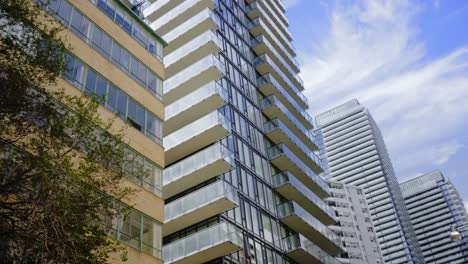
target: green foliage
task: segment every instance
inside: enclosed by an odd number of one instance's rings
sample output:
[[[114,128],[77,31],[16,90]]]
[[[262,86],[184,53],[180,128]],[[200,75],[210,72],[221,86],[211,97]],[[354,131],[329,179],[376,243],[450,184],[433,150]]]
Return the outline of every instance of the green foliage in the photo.
[[[103,215],[116,217],[111,196],[118,200],[128,197],[133,191],[121,186],[124,174],[122,169],[125,165],[125,154],[121,131],[111,135],[107,131],[112,125],[102,121],[97,112],[100,103],[85,96],[79,98],[59,93],[48,92],[47,87],[54,84],[63,70],[64,42],[58,37],[61,27],[44,17],[40,8],[28,0],[0,0],[0,228],[0,260],[5,263],[106,263],[110,252],[122,252],[121,245],[107,237],[108,230],[100,223]]]

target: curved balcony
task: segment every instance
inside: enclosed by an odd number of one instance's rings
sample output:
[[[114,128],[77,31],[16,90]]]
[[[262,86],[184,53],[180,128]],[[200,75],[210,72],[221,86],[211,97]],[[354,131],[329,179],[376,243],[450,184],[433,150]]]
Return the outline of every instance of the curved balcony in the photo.
[[[341,240],[337,235],[321,222],[314,217],[293,201],[290,201],[277,206],[278,216],[280,221],[288,226],[296,232],[301,234],[314,243],[320,245],[323,250],[333,255],[340,253],[343,249],[341,247]]]
[[[149,24],[158,34],[163,35],[165,34],[187,20],[187,18],[192,17],[202,10],[207,9],[213,10],[216,6],[214,0],[186,0],[175,6],[167,12],[157,17],[149,15],[147,19],[154,18],[154,21]]]
[[[169,78],[164,83],[164,94],[163,99],[166,104],[170,104],[206,84],[212,81],[219,80],[224,75],[225,67],[221,61],[213,55],[209,55],[193,64]]]
[[[206,9],[187,19],[182,23],[161,37],[170,45],[164,48],[165,54],[169,54],[175,50],[179,48],[186,43],[192,40],[204,32],[209,31],[216,31],[219,27],[219,18],[214,12],[209,9]]]
[[[299,263],[303,263],[320,264],[324,263],[329,264],[340,264],[342,263],[332,256],[300,234],[295,234],[283,239],[283,244],[286,251],[286,254],[294,260]]]
[[[173,242],[164,246],[162,252],[164,262],[167,263],[190,264],[195,263],[204,263],[222,256],[224,256],[239,250],[243,247],[242,233],[238,228],[233,225],[226,222],[223,222]]]
[[[169,203],[165,205],[164,212],[165,220],[163,230],[163,236],[166,236],[180,230],[216,215],[221,214],[238,206],[238,198],[236,189],[222,181],[217,181]]]
[[[234,168],[234,154],[219,142],[194,154],[164,169],[163,174],[163,195],[165,199],[169,198],[176,194],[191,188],[216,176],[229,171]]]
[[[230,133],[231,127],[230,121],[218,111],[215,111],[181,128],[165,137],[164,137],[163,142],[165,150],[165,163],[168,165],[212,144],[213,143],[218,141],[225,137]]]
[[[312,191],[304,185],[291,174],[287,171],[284,171],[273,176],[273,185],[276,190],[289,200],[293,200],[318,219],[323,223],[327,225],[335,224],[338,220],[335,211],[318,196],[323,197],[329,196],[329,188],[325,181],[321,178],[317,179],[317,188]],[[318,195],[315,194],[316,191]]]
[[[271,147],[267,150],[270,161],[281,170],[290,172],[306,186],[311,190],[315,190],[318,188],[318,184],[320,177],[316,174],[306,165],[292,152],[283,144],[279,144]],[[320,195],[320,192],[317,192],[317,195]]]
[[[292,151],[308,166],[312,169],[316,170],[321,167],[322,162],[320,158],[303,143],[289,128],[278,119],[276,118],[264,124],[264,130],[266,134],[274,143],[278,144],[283,143]]]
[[[213,81],[176,101],[166,107],[165,114],[166,121],[164,122],[163,131],[164,135],[167,135],[196,120],[216,110],[225,105],[228,99],[228,94],[226,89],[217,82]]]
[[[210,31],[206,31],[200,35],[185,44],[172,52],[164,56],[165,70],[166,78],[169,78],[178,72],[202,59],[203,58],[209,55],[217,55],[222,49],[222,41],[214,32]]]

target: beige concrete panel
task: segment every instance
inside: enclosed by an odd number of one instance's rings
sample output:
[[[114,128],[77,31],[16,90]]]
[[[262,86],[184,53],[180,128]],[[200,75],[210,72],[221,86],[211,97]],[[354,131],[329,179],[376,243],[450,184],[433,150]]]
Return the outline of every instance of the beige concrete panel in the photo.
[[[127,198],[122,200],[124,203],[134,207],[137,210],[153,218],[158,221],[162,224],[164,223],[164,201],[159,197],[134,183],[129,180],[125,180],[123,183],[123,188],[127,187],[136,191]]]
[[[66,40],[66,41],[71,47],[71,52],[87,64],[129,95],[143,106],[155,114],[162,120],[164,120],[164,107],[161,101],[157,99],[136,82],[105,58],[99,53],[69,30],[67,29],[60,33]]]
[[[127,252],[127,256],[128,260],[127,261],[123,261],[119,255],[114,253],[109,255],[109,263],[114,264],[163,264],[163,261],[156,258],[152,256],[146,254],[131,247],[127,245],[122,244]]]
[[[111,126],[109,133],[117,133],[123,130],[124,134],[124,142],[137,151],[163,168],[164,168],[164,151],[163,147],[150,139],[136,129],[130,126],[122,120],[114,115],[115,114],[103,107],[97,108],[101,118],[105,123],[113,120],[112,128]],[[81,91],[62,78],[59,78],[56,85],[48,87],[51,91],[60,91],[62,88],[66,94],[74,96],[80,96],[84,94]]]

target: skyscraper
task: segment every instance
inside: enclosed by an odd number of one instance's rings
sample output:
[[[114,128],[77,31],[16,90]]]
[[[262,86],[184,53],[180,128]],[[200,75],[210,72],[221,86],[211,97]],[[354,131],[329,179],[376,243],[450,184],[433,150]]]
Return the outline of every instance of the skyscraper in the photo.
[[[66,53],[66,70],[57,82],[57,87],[63,89],[66,94],[80,96],[82,93],[103,98],[98,112],[103,120],[107,121],[116,118],[109,132],[125,129],[124,140],[130,142],[126,149],[127,158],[131,161],[125,169],[129,186],[137,190],[129,203],[134,207],[125,215],[120,215],[118,219],[109,219],[112,237],[126,245],[129,263],[161,263],[162,231],[164,204],[162,198],[162,169],[164,165],[164,150],[162,144],[162,124],[164,109],[162,101],[162,84],[164,76],[164,68],[162,56],[162,50],[165,43],[147,24],[132,11],[130,1],[112,0],[33,0],[34,3],[42,2],[45,11],[65,27],[61,33],[71,48]],[[142,176],[142,169],[149,173]]]
[[[380,247],[385,263],[423,263],[422,255],[417,243],[392,165],[379,129],[367,109],[359,104],[358,100],[351,100],[316,117],[316,121],[323,139],[326,159],[331,179],[337,181],[348,184],[352,184],[363,188],[376,232]]]
[[[421,249],[424,256],[425,263],[431,264],[440,263],[468,263],[468,231],[461,232],[464,238],[460,241],[451,241],[449,236],[452,226],[456,227],[468,223],[468,216],[462,200],[452,183],[438,171],[434,171],[399,184]]]
[[[165,165],[163,184],[163,195],[166,203],[163,245],[163,259],[169,263],[337,263],[333,256],[342,251],[339,239],[327,226],[336,222],[335,212],[322,200],[330,195],[328,184],[317,175],[323,170],[321,160],[314,154],[318,144],[311,131],[314,125],[313,120],[307,113],[308,101],[301,92],[304,88],[302,80],[298,76],[298,67],[283,3],[279,0],[235,1],[230,0],[157,0],[142,11],[150,26],[169,43],[165,50],[166,78],[163,97],[166,105],[164,129]]]
[[[362,188],[353,185],[345,184],[335,181],[329,181],[332,197],[326,199],[328,203],[338,214],[339,225],[329,227],[340,236],[346,251],[339,260],[344,263],[357,264],[382,264],[383,260],[377,240],[377,238],[363,190]]]

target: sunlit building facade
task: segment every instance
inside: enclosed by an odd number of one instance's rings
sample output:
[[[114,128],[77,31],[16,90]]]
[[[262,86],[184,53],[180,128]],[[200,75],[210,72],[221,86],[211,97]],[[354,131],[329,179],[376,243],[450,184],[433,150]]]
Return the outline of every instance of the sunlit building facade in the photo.
[[[345,251],[339,256],[338,260],[343,263],[356,264],[368,264],[372,263],[379,264],[383,264],[383,260],[377,240],[377,238],[366,199],[362,188],[349,184],[345,184],[335,181],[329,181],[331,193],[331,197],[326,199],[329,205],[337,212],[338,220],[338,224],[330,227],[341,238]]]
[[[384,263],[399,264],[424,263],[422,255],[417,243],[416,239],[392,165],[391,161],[381,134],[380,130],[367,109],[355,99],[330,110],[316,117],[316,121],[324,144],[324,151],[323,155],[326,160],[329,175],[331,180],[362,187],[369,206],[369,210],[383,257]]]
[[[460,230],[463,237],[461,241],[451,241],[449,234],[450,234],[452,226],[458,229],[463,225],[468,223],[468,216],[462,200],[454,185],[439,171],[434,171],[399,184],[415,231],[418,242],[424,256],[424,260],[426,264],[446,263],[455,264],[468,263],[468,230]]]
[[[162,264],[162,224],[164,220],[164,202],[162,198],[162,172],[164,164],[162,125],[164,118],[164,106],[162,102],[164,73],[162,53],[165,42],[132,10],[133,6],[129,1],[111,0],[33,0],[36,4],[40,4],[44,10],[44,15],[51,16],[65,27],[60,34],[67,45],[66,70],[51,90],[62,89],[65,94],[79,96],[85,94],[102,99],[98,112],[102,120],[107,121],[115,119],[108,132],[125,130],[124,141],[129,143],[126,149],[126,157],[129,162],[126,168],[128,186],[136,190],[130,203],[133,207],[128,213],[106,222],[110,229],[109,235],[124,244],[127,254],[128,263],[149,263]],[[110,258],[110,263],[119,263],[123,260],[117,255]],[[116,206],[129,206],[122,203]]]
[[[311,130],[314,126],[313,119],[307,114],[308,102],[302,93],[303,83],[298,74],[299,70],[283,4],[280,0],[235,1],[231,0],[157,0],[145,5],[143,15],[150,25],[168,44],[165,50],[166,79],[164,83],[165,122],[163,128],[166,167],[163,174],[163,196],[166,204],[163,231],[163,260],[170,263],[338,263],[334,256],[343,251],[339,239],[327,226],[336,223],[336,214],[323,200],[331,194],[328,185],[317,175],[323,171],[321,160],[315,153],[319,147]]]

